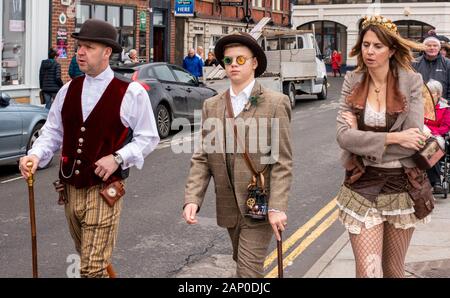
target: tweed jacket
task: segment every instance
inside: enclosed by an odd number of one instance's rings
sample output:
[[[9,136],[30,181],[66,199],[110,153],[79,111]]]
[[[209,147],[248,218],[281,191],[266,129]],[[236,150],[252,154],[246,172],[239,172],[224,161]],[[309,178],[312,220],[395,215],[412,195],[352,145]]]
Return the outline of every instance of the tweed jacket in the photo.
[[[209,139],[210,143],[220,150],[208,151],[203,145],[195,151],[191,160],[191,165],[185,189],[185,204],[194,203],[201,207],[211,176],[214,180],[216,198],[217,222],[220,227],[232,227],[236,226],[239,216],[246,214],[247,187],[252,177],[252,173],[248,168],[241,153],[234,154],[234,165],[232,181],[228,175],[225,151],[226,142],[234,142],[233,134],[229,134],[228,140],[224,140],[224,132],[218,128],[222,124],[226,132],[226,91],[206,100],[203,105],[202,116],[202,136],[203,140]],[[275,143],[278,141],[279,154],[274,158],[264,175],[266,188],[268,192],[269,209],[287,210],[289,192],[292,179],[292,156],[290,126],[291,116],[291,108],[287,96],[263,87],[256,81],[250,96],[258,97],[256,105],[251,105],[237,116],[236,120],[250,121],[255,120],[257,124],[266,121],[270,124],[273,118],[278,119],[279,129],[276,133],[280,136],[272,139],[272,130],[269,125],[266,136],[262,140],[260,134],[261,127],[258,126],[258,131],[252,131],[246,126],[245,137],[238,133],[241,140],[248,144],[250,140],[258,142],[258,150],[253,153],[248,149],[250,157],[259,172],[266,166],[261,163],[261,158],[266,158],[270,156]],[[206,125],[207,120],[216,119],[220,125]],[[265,150],[260,150],[260,144],[273,145]],[[250,220],[245,218],[247,225],[256,225]],[[211,140],[210,135],[217,136]]]
[[[415,152],[415,150],[405,148],[397,144],[384,146],[387,132],[381,132],[363,131],[355,129],[351,129],[340,114],[345,111],[354,112],[347,100],[348,96],[351,94],[357,84],[363,80],[365,73],[353,71],[346,74],[342,89],[339,111],[337,117],[337,141],[339,145],[343,150],[341,160],[344,165],[348,162],[352,152],[353,153],[376,163],[382,163],[395,160],[399,160],[403,167],[411,168],[416,166],[411,157]],[[406,106],[405,110],[399,113],[397,118],[389,132],[397,132],[412,128],[416,128],[423,129],[424,121],[424,104],[422,94],[423,79],[421,75],[412,71],[399,69],[397,78],[398,82],[398,91],[403,95],[406,102]]]

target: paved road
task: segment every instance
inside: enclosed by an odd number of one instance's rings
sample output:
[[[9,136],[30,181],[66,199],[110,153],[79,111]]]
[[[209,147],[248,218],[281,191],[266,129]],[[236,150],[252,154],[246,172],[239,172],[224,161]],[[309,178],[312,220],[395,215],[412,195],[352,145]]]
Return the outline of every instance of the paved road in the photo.
[[[133,170],[127,184],[127,191],[113,263],[121,277],[224,276],[228,276],[234,267],[230,261],[231,247],[226,230],[218,227],[215,220],[214,189],[211,183],[206,195],[205,202],[199,215],[199,225],[187,226],[181,218],[181,208],[183,200],[184,186],[189,166],[190,154],[174,154],[166,140],[147,158],[143,171]],[[293,112],[294,179],[288,213],[289,222],[285,239],[297,234],[298,241],[291,239],[293,244],[285,255],[291,263],[286,269],[286,276],[301,277],[339,236],[344,230],[333,216],[333,207],[322,210],[334,197],[341,181],[343,172],[338,161],[339,150],[335,140],[335,118],[342,79],[330,78],[329,100],[318,102],[315,98],[302,96]],[[18,177],[16,166],[0,166],[0,277],[31,277],[31,250],[26,183]],[[63,208],[56,204],[57,196],[50,187],[58,172],[57,161],[49,168],[38,172],[35,186],[38,235],[38,258],[40,275],[44,277],[63,277],[73,263],[74,246],[68,232]],[[274,263],[270,263],[267,269],[268,275],[274,267]],[[209,270],[203,270],[203,265],[209,265]],[[274,240],[270,250],[275,248]]]

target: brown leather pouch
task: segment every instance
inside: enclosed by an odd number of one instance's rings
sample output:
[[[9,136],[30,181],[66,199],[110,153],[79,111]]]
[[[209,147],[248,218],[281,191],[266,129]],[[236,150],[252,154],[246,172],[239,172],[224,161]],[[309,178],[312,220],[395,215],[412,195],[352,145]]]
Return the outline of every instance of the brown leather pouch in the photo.
[[[68,203],[66,188],[64,183],[58,179],[59,180],[54,181],[53,184],[55,190],[59,195],[58,201],[58,205],[63,205]]]
[[[106,185],[102,188],[100,192],[101,196],[102,196],[107,204],[111,207],[113,207],[116,202],[125,194],[125,190],[124,185],[122,181],[115,181],[111,183]]]
[[[414,202],[415,215],[419,220],[424,218],[431,213],[434,208],[434,198],[432,194],[432,187],[426,174],[416,168],[409,169],[405,169],[409,182],[409,188],[408,192],[410,196]]]

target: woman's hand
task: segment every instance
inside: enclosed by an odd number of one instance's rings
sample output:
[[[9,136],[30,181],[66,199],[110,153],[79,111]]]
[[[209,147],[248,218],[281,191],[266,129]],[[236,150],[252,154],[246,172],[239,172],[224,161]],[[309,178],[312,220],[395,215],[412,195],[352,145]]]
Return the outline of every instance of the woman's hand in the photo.
[[[350,127],[350,128],[355,129],[357,129],[357,119],[355,115],[353,113],[349,112],[342,112],[342,117]]]
[[[412,128],[399,132],[393,133],[389,133],[388,136],[389,137],[389,135],[394,136],[394,138],[390,138],[391,139],[391,143],[396,143],[405,148],[417,150],[417,151],[421,149],[425,144],[425,142],[427,138],[418,128]]]

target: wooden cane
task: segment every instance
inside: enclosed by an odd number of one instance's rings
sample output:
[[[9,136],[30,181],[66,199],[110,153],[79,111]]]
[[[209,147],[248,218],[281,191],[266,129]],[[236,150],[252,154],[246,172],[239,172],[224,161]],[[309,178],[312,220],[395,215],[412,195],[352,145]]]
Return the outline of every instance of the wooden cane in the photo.
[[[107,272],[109,276],[109,278],[116,278],[116,274],[113,268],[112,264],[109,264],[106,269],[107,269]]]
[[[279,230],[280,240],[278,241],[277,239],[277,247],[278,265],[278,278],[283,278],[283,260],[282,243],[282,232],[283,231]]]
[[[33,166],[33,162],[29,161],[31,162],[27,162],[26,166],[27,166],[30,172],[30,174],[27,180],[28,183],[29,197],[30,221],[31,225],[32,250],[32,262],[33,274],[33,278],[38,278],[37,254],[36,228],[35,213],[34,194],[34,190],[33,186],[34,182],[34,178],[32,173],[31,170]]]

